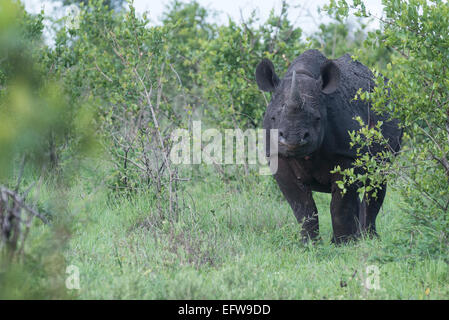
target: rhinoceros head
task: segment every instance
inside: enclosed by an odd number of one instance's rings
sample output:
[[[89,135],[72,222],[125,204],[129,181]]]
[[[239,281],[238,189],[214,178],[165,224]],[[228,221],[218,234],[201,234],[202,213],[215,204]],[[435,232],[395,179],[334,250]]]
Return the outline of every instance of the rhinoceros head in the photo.
[[[321,146],[326,129],[327,119],[327,109],[323,102],[322,96],[333,93],[339,87],[340,77],[340,70],[334,62],[328,60],[321,65],[319,78],[315,78],[304,66],[291,66],[283,79],[279,79],[275,72],[273,64],[269,59],[263,59],[256,68],[256,80],[260,90],[272,92],[272,97],[265,114],[264,123],[264,129],[278,129],[278,152],[281,156],[290,157],[304,157],[314,152]]]

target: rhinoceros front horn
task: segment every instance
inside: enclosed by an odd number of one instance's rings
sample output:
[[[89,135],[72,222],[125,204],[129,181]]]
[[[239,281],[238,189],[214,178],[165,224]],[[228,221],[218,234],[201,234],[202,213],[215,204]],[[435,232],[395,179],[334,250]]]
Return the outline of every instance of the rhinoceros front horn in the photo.
[[[293,105],[291,106],[297,105],[301,105],[301,98],[298,84],[296,80],[296,71],[294,70],[293,72],[291,85],[290,92],[290,101],[289,105]]]

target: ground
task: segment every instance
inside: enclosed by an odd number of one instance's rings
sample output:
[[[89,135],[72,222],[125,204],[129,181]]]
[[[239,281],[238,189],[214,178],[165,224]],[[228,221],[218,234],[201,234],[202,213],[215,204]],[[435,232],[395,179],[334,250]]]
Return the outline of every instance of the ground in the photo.
[[[187,182],[185,186],[182,206],[186,208],[177,218],[160,216],[151,194],[140,193],[125,197],[114,197],[106,187],[90,185],[84,181],[92,180],[87,171],[69,191],[74,224],[72,233],[64,252],[67,264],[77,266],[80,273],[80,290],[70,291],[74,298],[83,299],[428,299],[447,299],[449,295],[449,268],[446,260],[439,256],[413,254],[407,246],[406,215],[401,209],[401,198],[390,189],[378,218],[379,239],[365,239],[339,247],[330,243],[332,233],[329,209],[330,196],[326,194],[314,193],[319,211],[321,241],[315,244],[303,245],[300,240],[299,227],[290,209],[271,177],[243,177],[227,183],[214,174]],[[38,226],[30,238],[37,237],[45,226]],[[377,288],[375,277],[376,268],[379,273]]]

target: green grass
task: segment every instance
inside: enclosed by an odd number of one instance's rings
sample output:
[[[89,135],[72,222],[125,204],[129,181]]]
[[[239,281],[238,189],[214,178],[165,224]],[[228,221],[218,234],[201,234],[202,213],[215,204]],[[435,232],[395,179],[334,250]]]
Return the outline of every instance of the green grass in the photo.
[[[449,295],[449,266],[445,257],[414,253],[409,246],[405,214],[399,209],[401,200],[396,194],[389,192],[378,220],[379,239],[366,239],[346,245],[336,246],[330,243],[332,232],[329,209],[330,195],[316,193],[315,197],[319,211],[321,241],[314,245],[302,245],[299,236],[299,227],[289,207],[271,177],[241,179],[227,184],[212,174],[204,178],[189,182],[185,185],[184,208],[177,221],[161,217],[150,194],[141,194],[128,198],[112,198],[105,188],[87,188],[88,176],[79,178],[82,182],[69,191],[70,204],[73,220],[73,232],[64,252],[67,264],[79,267],[81,289],[72,292],[74,298],[87,299],[447,299]],[[368,265],[376,265],[380,271],[380,290],[370,290],[363,286]],[[33,230],[32,238],[38,237],[47,227],[40,226]]]

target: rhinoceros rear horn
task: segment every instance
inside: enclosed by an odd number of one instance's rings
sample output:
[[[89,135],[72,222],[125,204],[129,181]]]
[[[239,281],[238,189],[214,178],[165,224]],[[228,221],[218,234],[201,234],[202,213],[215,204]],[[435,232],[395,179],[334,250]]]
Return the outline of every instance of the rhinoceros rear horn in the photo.
[[[275,72],[273,63],[268,59],[265,58],[260,62],[256,68],[256,81],[260,89],[264,91],[274,91],[276,87],[280,81],[278,77]]]
[[[333,93],[338,87],[340,83],[340,75],[341,73],[339,68],[334,62],[329,60],[322,65],[320,71],[320,83],[321,89],[323,93],[328,94]]]

